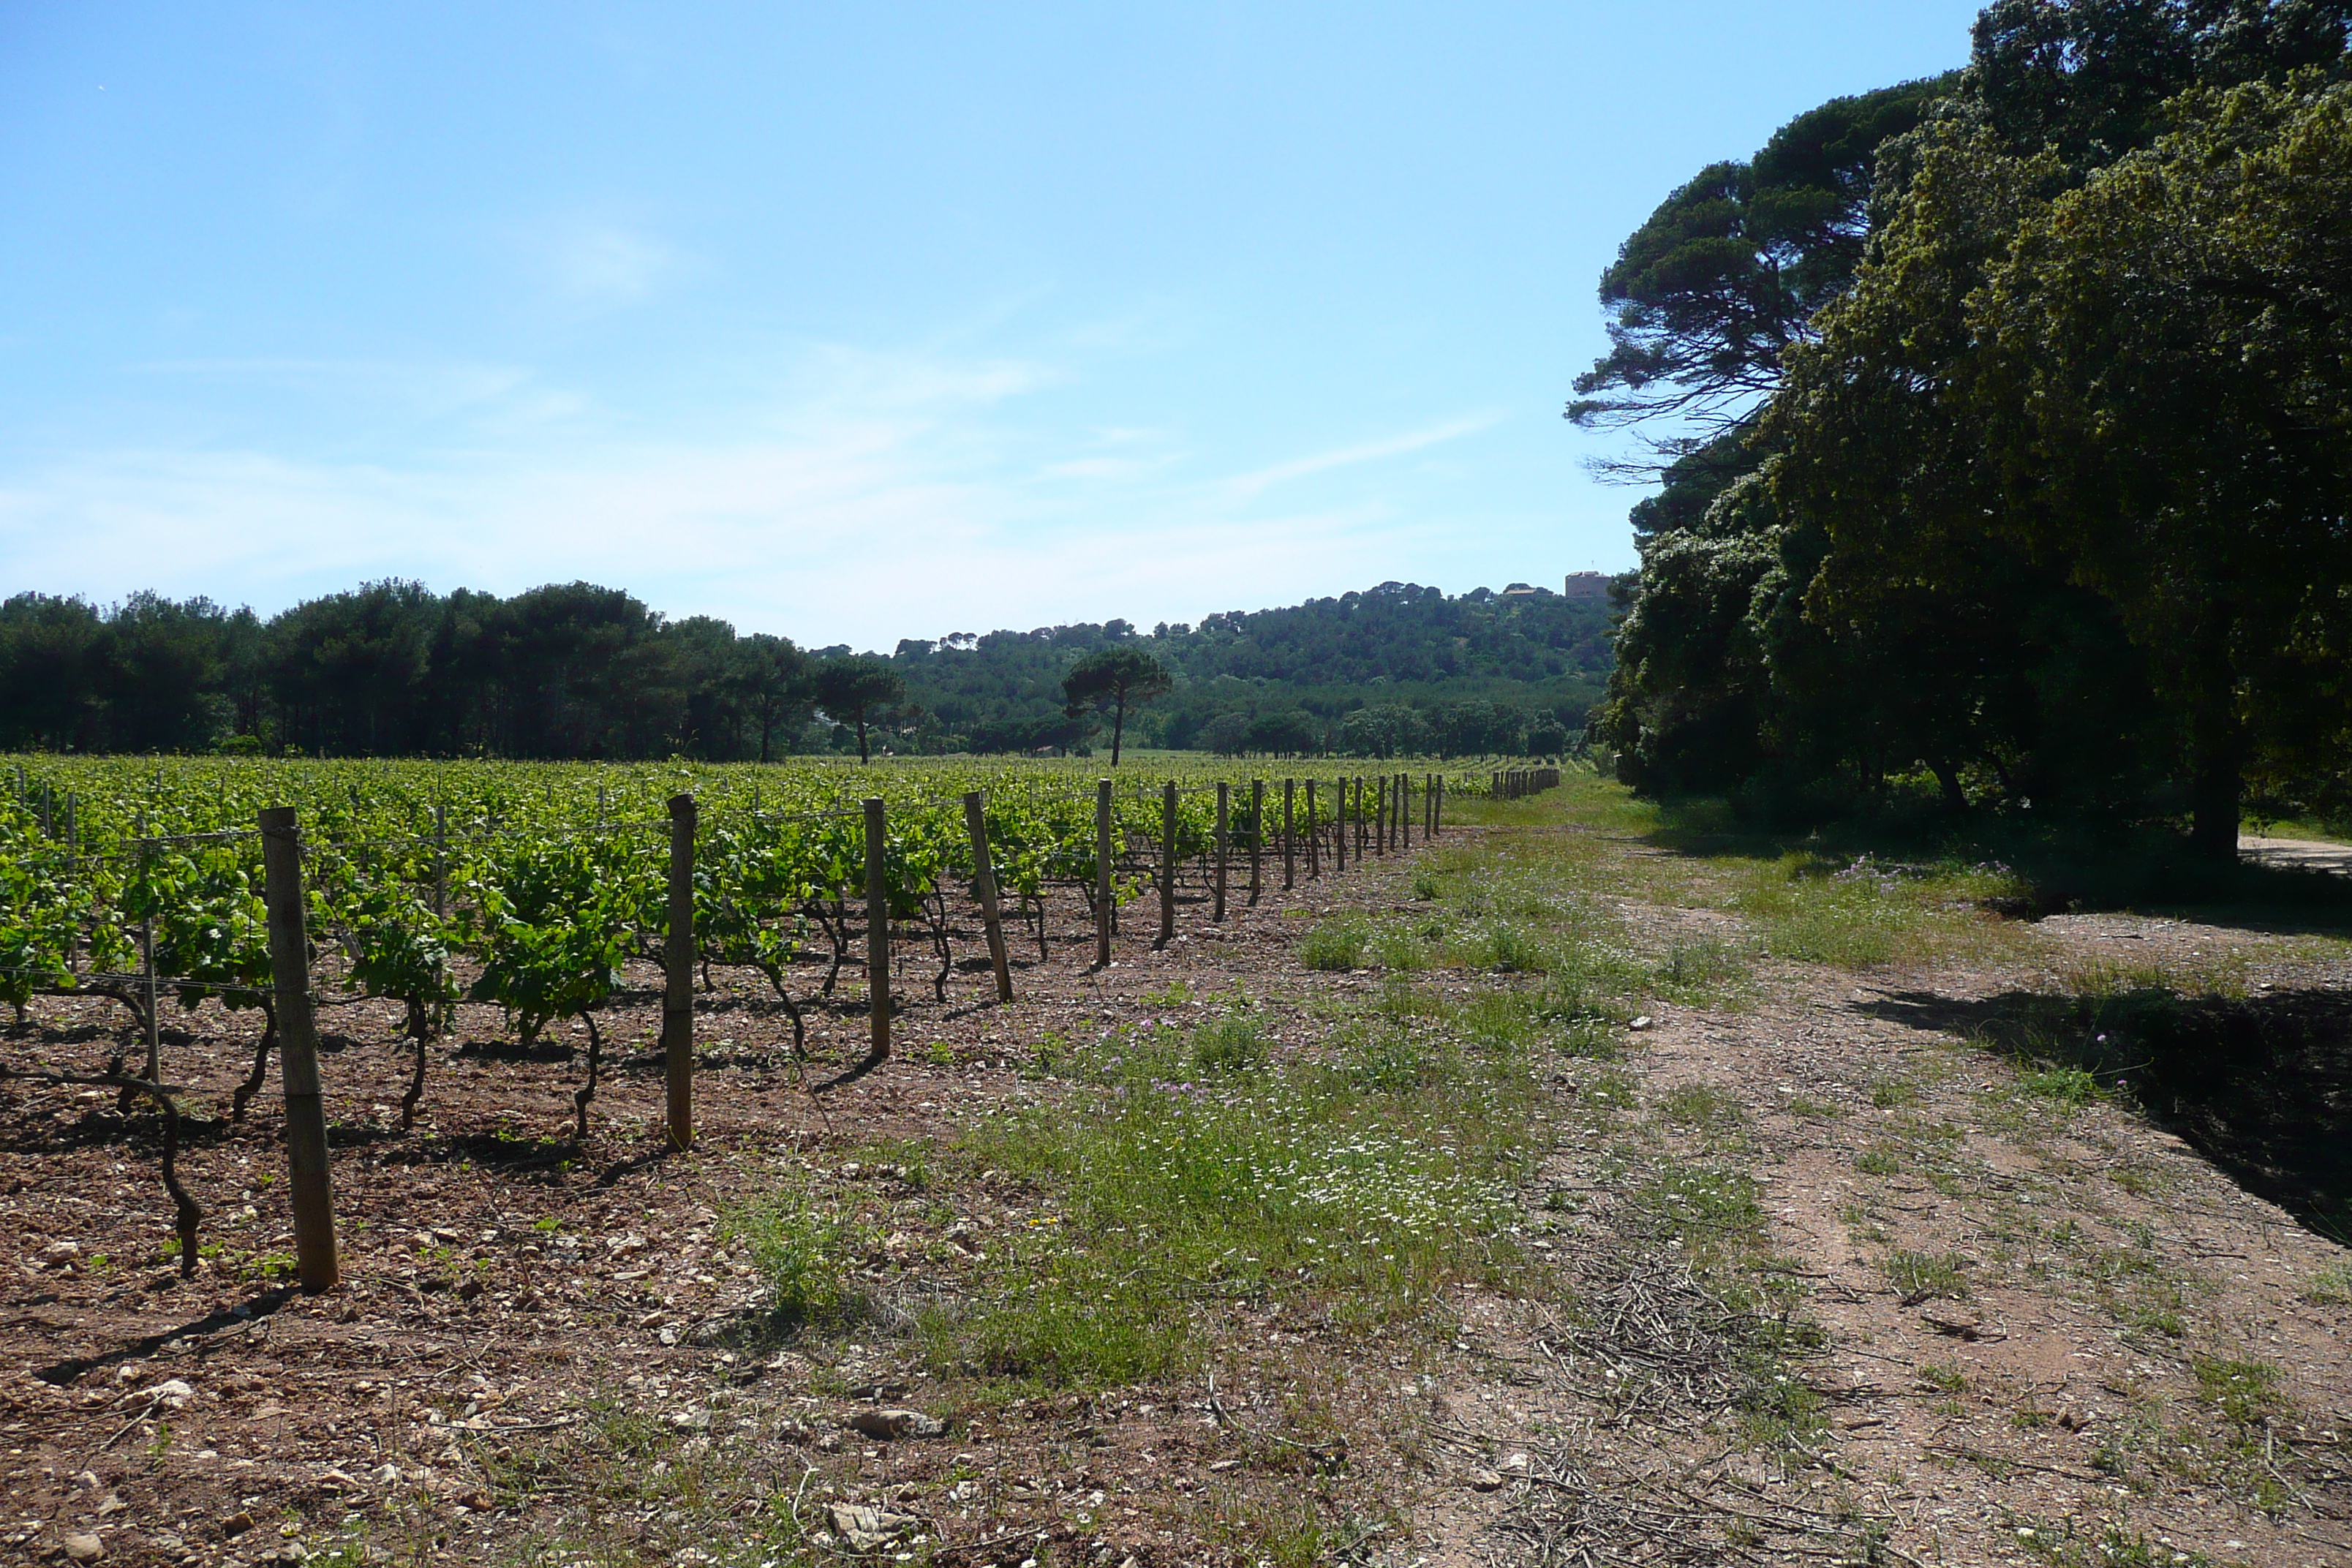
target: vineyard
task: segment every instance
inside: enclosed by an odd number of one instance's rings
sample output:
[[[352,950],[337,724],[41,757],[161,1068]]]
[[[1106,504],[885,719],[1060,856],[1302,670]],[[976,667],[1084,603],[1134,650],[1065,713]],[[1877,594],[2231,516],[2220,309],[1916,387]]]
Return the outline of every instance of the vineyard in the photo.
[[[96,1086],[152,1101],[163,1121],[163,1176],[176,1209],[182,1269],[194,1268],[200,1213],[173,1168],[183,1111],[168,1051],[205,1017],[256,1010],[264,1019],[248,1075],[232,1094],[227,1120],[241,1121],[281,1047],[299,1200],[306,1121],[316,1123],[315,1016],[341,1006],[395,1004],[414,1058],[399,1102],[401,1131],[415,1125],[433,1049],[460,1003],[494,1005],[523,1051],[568,1023],[585,1034],[573,1135],[586,1138],[604,1050],[599,1016],[623,1002],[662,996],[673,1143],[690,1142],[693,994],[720,971],[756,975],[804,1042],[803,1008],[863,1004],[875,1060],[888,1055],[893,1014],[948,1003],[960,967],[992,973],[1001,999],[1012,999],[1013,954],[1109,966],[1124,906],[1157,899],[1152,941],[1173,938],[1180,910],[1222,923],[1230,907],[1438,831],[1447,795],[1517,795],[1558,781],[1549,769],[1350,777],[1235,779],[1182,766],[1111,784],[1053,764],[747,767],[37,759],[13,762],[0,822],[0,994],[22,1019],[35,995],[103,1000],[127,1020],[103,1068],[0,1058],[0,1077]],[[281,910],[273,910],[266,813],[291,807],[277,829],[285,846]],[[331,1229],[302,1247],[306,1286],[333,1281]],[[323,1173],[325,1131],[308,1130]],[[322,1173],[314,1225],[328,1226]]]

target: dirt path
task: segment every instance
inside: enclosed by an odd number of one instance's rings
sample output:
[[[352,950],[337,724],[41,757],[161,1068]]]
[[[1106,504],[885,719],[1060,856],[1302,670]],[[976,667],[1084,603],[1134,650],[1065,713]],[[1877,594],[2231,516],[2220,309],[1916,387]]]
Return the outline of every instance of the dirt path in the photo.
[[[2241,836],[2240,853],[2259,863],[2279,867],[2313,869],[2338,875],[2352,875],[2352,846],[2326,841],[2289,839]]]
[[[982,976],[959,973],[944,1005],[917,989],[896,1061],[812,1101],[791,1064],[782,1014],[749,983],[705,997],[701,1148],[661,1159],[649,1001],[606,1020],[619,1059],[584,1144],[567,1137],[575,1068],[558,1048],[519,1053],[490,1014],[465,1011],[456,1051],[435,1051],[423,1125],[396,1131],[406,1060],[393,1008],[338,1010],[328,1068],[349,1286],[311,1300],[274,1283],[288,1240],[271,1110],[199,1131],[185,1159],[215,1249],[185,1284],[167,1266],[146,1124],[91,1090],[0,1095],[0,1227],[15,1282],[0,1291],[1,1553],[142,1562],[827,1562],[885,1552],[956,1568],[1055,1564],[1829,1562],[2312,1564],[2352,1563],[2347,1253],[2310,1226],[2312,1152],[2258,1135],[2267,1102],[2200,1101],[2159,1126],[2075,1074],[1988,1050],[2066,970],[2116,960],[2230,965],[2249,998],[2287,997],[2338,1044],[2339,949],[2289,950],[2237,928],[2095,915],[2050,920],[2009,960],[1858,973],[1763,961],[1710,1001],[1643,1001],[1641,1027],[1539,1036],[1530,1060],[1544,1156],[1524,1201],[1522,1261],[1405,1325],[1360,1330],[1266,1295],[1192,1309],[1213,1337],[1200,1375],[1134,1386],[982,1392],[927,1371],[920,1314],[988,1281],[1023,1234],[1066,1219],[1054,1192],[940,1155],[982,1120],[1070,1092],[1042,1063],[1056,1043],[1247,993],[1283,1050],[1320,1050],[1392,990],[1383,974],[1305,969],[1300,939],[1333,910],[1422,919],[1402,857],[1243,910],[1221,931],[1187,910],[1182,941],[1089,975],[1075,910],[1011,1007],[982,1005]],[[877,1216],[855,1268],[886,1310],[865,1331],[762,1338],[765,1280],[729,1216],[789,1188]],[[1580,826],[1558,819],[1450,838],[1433,859],[1482,900]],[[253,1021],[206,1008],[174,1050],[200,1100],[218,1105],[245,1068]],[[99,1005],[40,1004],[7,1050],[97,1061],[121,1030]],[[1432,1007],[1533,994],[1544,976],[1442,964],[1409,977]],[[1664,900],[1622,907],[1639,944],[1682,928],[1745,942],[1738,917]],[[905,1405],[945,1418],[943,1437],[890,1441],[843,1425],[863,1411]],[[846,1063],[864,1024],[851,999],[814,1022],[821,1066]],[[2314,1068],[2307,1094],[2342,1093],[2344,1075]]]

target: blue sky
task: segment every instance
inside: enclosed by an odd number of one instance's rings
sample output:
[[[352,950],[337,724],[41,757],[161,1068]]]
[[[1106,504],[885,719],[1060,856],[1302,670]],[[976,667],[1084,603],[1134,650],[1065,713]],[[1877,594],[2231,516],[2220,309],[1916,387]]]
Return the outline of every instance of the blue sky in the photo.
[[[1632,563],[1626,491],[1585,472],[1601,442],[1559,418],[1571,379],[1603,346],[1592,285],[1622,238],[1671,187],[1822,100],[1960,64],[1975,5],[1945,0],[1432,5],[427,5],[221,4],[7,5],[0,27],[0,592],[202,594],[263,611],[387,574],[503,592],[583,577],[815,646],[1108,618],[1189,620],[1403,578],[1460,590]]]

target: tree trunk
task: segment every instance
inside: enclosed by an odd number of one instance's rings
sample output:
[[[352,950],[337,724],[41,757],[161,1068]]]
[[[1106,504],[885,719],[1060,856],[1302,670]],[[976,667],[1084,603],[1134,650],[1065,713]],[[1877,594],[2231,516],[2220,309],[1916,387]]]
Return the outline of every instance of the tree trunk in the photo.
[[[2226,621],[2218,610],[2209,610],[2198,636],[2195,707],[2191,715],[2191,851],[2200,858],[2234,862],[2237,857],[2242,789],[2243,736],[2236,703],[2236,679],[2228,650]]]
[[[1123,736],[1124,702],[1123,696],[1118,702],[1115,708],[1114,743],[1111,763],[1115,768],[1118,763],[1121,743]]]
[[[1969,804],[1955,767],[1948,760],[1938,759],[1930,762],[1929,765],[1934,776],[1937,779],[1945,804],[1956,815],[1965,814],[1969,808]]]
[[[2191,786],[2192,822],[2191,848],[2200,859],[2234,860],[2238,853],[2238,839],[2242,804],[2242,775],[2236,756],[2201,756]]]
[[[866,717],[862,709],[857,713],[858,732],[861,764],[869,764],[870,761]]]

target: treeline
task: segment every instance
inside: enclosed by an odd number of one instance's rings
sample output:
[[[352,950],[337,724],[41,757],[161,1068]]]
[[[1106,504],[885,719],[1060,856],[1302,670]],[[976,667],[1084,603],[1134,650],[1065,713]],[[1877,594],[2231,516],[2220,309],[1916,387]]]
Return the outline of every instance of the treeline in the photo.
[[[1150,653],[1176,677],[1173,689],[1137,716],[1134,743],[1169,748],[1291,753],[1334,751],[1373,755],[1403,721],[1356,717],[1369,710],[1406,710],[1418,716],[1420,750],[1444,755],[1556,751],[1581,728],[1611,666],[1609,604],[1518,584],[1449,596],[1437,588],[1393,582],[1290,607],[1213,615],[1197,625],[1160,624],[1147,635],[1122,620],[899,643],[891,660],[940,735],[966,737],[971,750],[1004,752],[1087,744],[1087,731],[1064,715],[1060,681],[1075,660],[1107,647],[1134,646]]]
[[[1979,15],[1965,71],[1829,104],[1790,122],[1751,161],[1714,165],[1666,200],[1602,277],[1613,351],[1579,381],[1572,418],[1663,426],[1664,489],[1634,510],[1642,567],[1618,587],[1627,611],[1608,696],[1592,724],[1632,780],[1654,790],[1731,790],[1826,810],[1916,791],[1948,806],[2187,819],[2200,848],[2231,855],[2249,791],[2276,809],[2352,810],[2352,90],[2346,0],[2001,0]]]
[[[31,593],[0,603],[0,746],[83,752],[297,751],[331,755],[462,754],[554,758],[695,755],[731,759],[780,749],[808,719],[808,659],[785,638],[742,635],[708,616],[668,621],[625,592],[583,584],[541,587],[509,598],[463,589],[440,596],[414,583],[383,582],[306,602],[267,620],[199,598],[178,602],[142,593],[111,607]]]
[[[669,620],[625,592],[583,584],[545,586],[506,598],[465,589],[444,595],[395,580],[310,600],[268,619],[201,598],[177,602],[144,593],[111,606],[28,592],[0,602],[0,748],[89,752],[299,752],[305,754],[761,759],[795,752],[858,751],[860,719],[880,748],[905,752],[1088,749],[1100,719],[1067,715],[1061,680],[1086,654],[1124,645],[1150,650],[1174,676],[1173,689],[1130,721],[1130,744],[1287,752],[1427,751],[1556,751],[1581,723],[1609,667],[1607,605],[1520,588],[1458,595],[1398,584],[1284,609],[1227,615],[1142,635],[1124,622],[901,642],[893,656],[854,658],[846,647],[813,650],[705,616]]]

